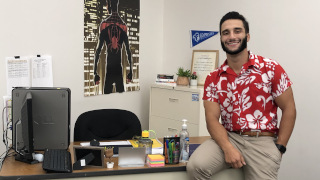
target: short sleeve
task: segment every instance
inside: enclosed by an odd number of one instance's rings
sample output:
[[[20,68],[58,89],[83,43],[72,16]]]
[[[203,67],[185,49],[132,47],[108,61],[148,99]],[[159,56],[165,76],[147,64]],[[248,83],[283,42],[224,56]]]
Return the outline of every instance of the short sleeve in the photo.
[[[274,76],[272,84],[272,94],[273,98],[275,98],[279,96],[289,88],[293,83],[292,83],[284,69],[278,64],[276,64],[274,70]]]
[[[217,73],[210,73],[206,78],[204,86],[203,100],[206,100],[214,102],[218,102],[217,87],[217,85],[213,82],[215,82],[215,78],[217,78],[213,75]]]

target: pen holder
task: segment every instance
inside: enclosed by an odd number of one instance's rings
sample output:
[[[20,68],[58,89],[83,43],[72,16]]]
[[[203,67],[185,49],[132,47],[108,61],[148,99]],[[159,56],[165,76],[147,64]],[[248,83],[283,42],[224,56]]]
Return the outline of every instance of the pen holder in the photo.
[[[163,154],[165,158],[165,164],[177,164],[179,163],[180,149],[180,138],[178,137],[164,137],[163,143],[164,147],[163,150]]]

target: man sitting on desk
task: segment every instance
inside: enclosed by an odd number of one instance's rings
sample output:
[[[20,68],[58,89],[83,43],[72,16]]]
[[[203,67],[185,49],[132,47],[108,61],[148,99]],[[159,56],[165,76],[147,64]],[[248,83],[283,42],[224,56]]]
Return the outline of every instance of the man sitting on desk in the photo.
[[[206,116],[207,128],[212,138],[200,145],[192,155],[187,166],[188,175],[192,179],[209,179],[214,174],[226,168],[242,168],[246,180],[277,179],[278,170],[280,166],[282,155],[286,151],[286,146],[293,130],[296,114],[295,104],[291,87],[292,83],[284,70],[277,62],[254,54],[247,50],[247,43],[250,39],[249,26],[244,17],[237,12],[229,12],[220,20],[220,35],[222,48],[226,52],[227,60],[217,69],[207,76],[204,88],[204,94],[203,98]],[[282,111],[281,123],[278,130],[277,108],[279,107]],[[219,122],[219,118],[221,114],[222,125]]]

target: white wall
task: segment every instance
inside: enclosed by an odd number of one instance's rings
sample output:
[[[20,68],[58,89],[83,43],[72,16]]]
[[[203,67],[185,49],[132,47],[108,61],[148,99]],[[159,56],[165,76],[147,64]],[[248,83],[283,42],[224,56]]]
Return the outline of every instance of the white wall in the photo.
[[[238,11],[244,15],[249,22],[251,38],[247,48],[258,54],[277,60],[285,69],[293,82],[293,87],[297,110],[297,117],[295,129],[288,145],[288,149],[282,160],[280,171],[279,179],[284,180],[319,179],[320,159],[319,151],[320,145],[320,138],[319,129],[320,125],[319,106],[320,96],[318,92],[320,88],[318,71],[320,64],[320,59],[317,53],[320,47],[318,42],[320,38],[318,31],[320,28],[320,12],[319,14],[320,1],[316,0],[303,1],[301,0],[284,0],[280,1],[274,0],[264,1],[248,0],[244,1],[234,0],[223,1],[219,0],[164,0],[164,50],[163,69],[169,72],[175,72],[178,67],[182,65],[186,68],[191,68],[191,62],[192,50],[197,49],[206,49],[219,50],[220,54],[220,64],[223,63],[226,57],[221,48],[219,36],[215,36],[194,48],[190,48],[189,30],[206,30],[219,31],[219,22],[222,16],[230,11]]]
[[[140,13],[141,17],[140,30],[140,81],[141,89],[140,91],[124,93],[121,94],[117,93],[92,97],[84,97],[83,62],[83,1],[77,0],[16,0],[14,1],[1,1],[0,12],[0,81],[2,84],[0,87],[0,94],[1,98],[6,95],[5,57],[10,56],[23,55],[47,54],[52,55],[53,59],[54,86],[67,87],[71,88],[71,135],[73,140],[73,127],[77,117],[82,113],[89,110],[103,108],[116,108],[129,110],[133,112],[137,115],[141,122],[143,129],[148,129],[149,91],[150,86],[154,81],[157,73],[161,73],[162,56],[163,48],[162,43],[163,31],[162,27],[163,23],[163,0],[140,0]],[[4,146],[2,142],[0,147],[0,152],[4,152]],[[1,100],[0,108],[2,111],[3,105],[3,100]]]
[[[220,53],[220,65],[225,59],[225,55],[220,46],[219,36],[215,36],[194,48],[190,48],[189,30],[219,30],[219,20],[227,12],[233,10],[239,11],[249,20],[251,39],[248,45],[249,49],[258,54],[277,60],[285,69],[294,83],[293,87],[298,114],[296,126],[288,146],[288,151],[283,157],[279,179],[283,180],[318,179],[320,166],[320,157],[318,152],[320,148],[318,128],[320,125],[317,102],[320,100],[320,96],[317,92],[320,88],[317,72],[320,62],[317,53],[320,46],[318,45],[320,24],[320,16],[319,12],[320,1],[316,0],[303,1],[299,0],[274,0],[264,1],[248,0],[244,1],[232,0],[227,1],[217,0],[140,0],[141,13],[140,36],[140,71],[141,91],[129,93],[104,95],[94,97],[83,97],[83,1],[75,0],[22,0],[6,1],[2,0],[0,8],[0,67],[0,95],[6,95],[5,65],[4,60],[6,56],[22,55],[49,54],[53,56],[54,85],[68,87],[72,90],[72,128],[77,117],[84,111],[101,108],[121,108],[135,112],[141,121],[143,129],[148,129],[149,87],[154,81],[157,73],[170,73],[174,74],[179,66],[191,68],[192,49],[217,49]],[[0,152],[4,151],[3,143],[1,144]],[[0,103],[1,110],[4,103]]]

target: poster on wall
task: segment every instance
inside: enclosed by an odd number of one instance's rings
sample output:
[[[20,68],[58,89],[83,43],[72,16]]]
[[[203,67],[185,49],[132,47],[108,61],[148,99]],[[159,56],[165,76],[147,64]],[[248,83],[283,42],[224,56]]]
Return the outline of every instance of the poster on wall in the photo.
[[[140,0],[84,0],[84,96],[92,96],[104,94],[117,93],[140,90],[139,79],[139,41],[140,19]]]

